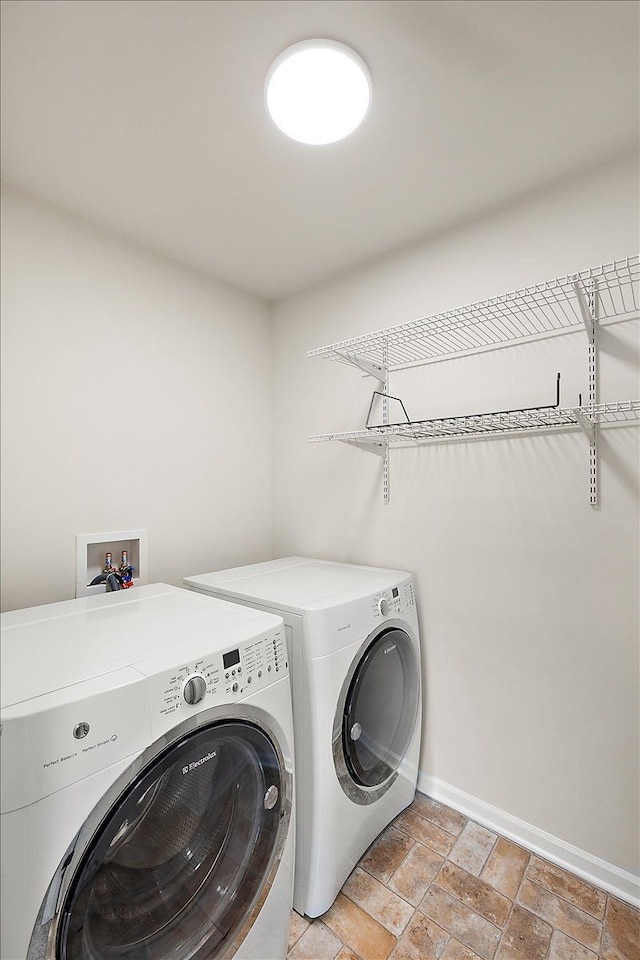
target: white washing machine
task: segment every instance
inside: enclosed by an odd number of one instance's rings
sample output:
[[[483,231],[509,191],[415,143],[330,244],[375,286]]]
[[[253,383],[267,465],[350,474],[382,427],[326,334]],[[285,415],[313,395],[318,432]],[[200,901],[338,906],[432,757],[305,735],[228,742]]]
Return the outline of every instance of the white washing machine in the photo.
[[[421,732],[421,656],[413,581],[409,573],[294,557],[184,579],[188,588],[282,615],[290,655],[296,758],[297,824],[294,908],[313,918],[328,910],[344,882],[370,844],[400,811],[413,801],[417,781]]]
[[[2,618],[1,861],[2,960],[242,960],[283,960],[286,954],[292,898],[294,843],[292,823],[293,737],[286,643],[280,618],[160,584],[3,614]]]

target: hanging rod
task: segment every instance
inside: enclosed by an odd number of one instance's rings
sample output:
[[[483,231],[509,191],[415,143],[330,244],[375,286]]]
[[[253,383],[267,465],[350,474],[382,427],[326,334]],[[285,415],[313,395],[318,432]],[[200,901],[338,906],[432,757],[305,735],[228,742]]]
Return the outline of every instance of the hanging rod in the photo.
[[[409,418],[403,402],[400,398],[385,394],[374,390],[366,419],[366,428],[371,431],[379,426],[394,426],[417,425],[432,421],[420,420],[416,421]],[[376,396],[389,400],[394,400],[399,403],[405,416],[405,423],[401,422],[378,425],[373,425],[369,423],[374,402]],[[533,407],[512,409],[480,414],[469,414],[452,417],[438,418],[444,421],[459,420],[467,420],[477,416],[486,417],[498,417],[508,414],[526,414],[531,412],[552,411],[560,407],[560,387],[561,375],[558,371],[556,379],[556,404],[541,405]]]

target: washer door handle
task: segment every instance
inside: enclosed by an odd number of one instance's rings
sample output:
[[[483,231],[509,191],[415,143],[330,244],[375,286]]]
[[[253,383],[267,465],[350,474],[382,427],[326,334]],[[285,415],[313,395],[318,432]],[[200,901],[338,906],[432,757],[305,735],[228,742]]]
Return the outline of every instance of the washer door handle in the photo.
[[[357,741],[360,738],[362,731],[361,725],[356,721],[351,728],[350,733],[350,737],[353,741]]]
[[[275,805],[278,799],[279,793],[278,789],[276,785],[271,785],[266,792],[264,798],[264,808],[268,810],[272,809]]]

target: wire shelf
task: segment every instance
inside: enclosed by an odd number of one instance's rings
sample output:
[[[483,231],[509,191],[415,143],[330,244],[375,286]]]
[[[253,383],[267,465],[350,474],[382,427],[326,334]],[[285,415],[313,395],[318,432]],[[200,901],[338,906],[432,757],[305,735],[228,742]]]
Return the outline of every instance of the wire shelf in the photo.
[[[338,440],[366,444],[420,441],[454,438],[488,436],[532,430],[581,427],[581,418],[593,424],[606,424],[640,419],[640,399],[562,408],[554,406],[504,412],[427,420],[373,427],[339,433],[321,434],[308,437],[308,442],[317,442]]]
[[[582,327],[584,322],[579,300],[579,293],[593,300],[595,315],[599,320],[622,319],[638,314],[640,299],[638,284],[640,277],[640,257],[636,255],[449,311],[419,319],[308,351],[307,357],[323,356],[328,359],[353,364],[360,360],[375,364],[388,370],[398,369],[460,353],[473,352],[510,343],[522,342]]]

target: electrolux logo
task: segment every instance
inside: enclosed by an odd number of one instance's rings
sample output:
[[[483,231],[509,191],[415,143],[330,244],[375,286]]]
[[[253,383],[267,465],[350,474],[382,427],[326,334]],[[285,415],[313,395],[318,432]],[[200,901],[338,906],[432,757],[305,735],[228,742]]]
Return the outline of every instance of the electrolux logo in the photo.
[[[200,766],[213,758],[218,754],[214,751],[197,760],[190,763],[182,768],[182,773],[185,774]]]
[[[384,654],[386,655],[392,651],[396,649],[396,644],[394,644],[384,649]]]

